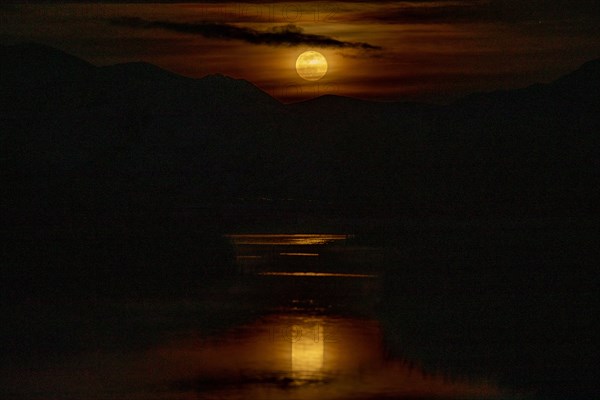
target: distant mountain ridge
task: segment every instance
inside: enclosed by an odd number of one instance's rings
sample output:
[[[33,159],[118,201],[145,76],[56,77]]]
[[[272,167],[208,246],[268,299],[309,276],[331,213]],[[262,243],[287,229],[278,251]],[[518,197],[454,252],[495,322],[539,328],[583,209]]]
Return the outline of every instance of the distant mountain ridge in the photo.
[[[18,45],[6,46],[0,46],[0,66],[2,73],[0,77],[2,83],[5,84],[12,79],[28,80],[41,83],[42,81],[50,82],[54,80],[71,80],[90,73],[96,67],[91,64],[81,59],[69,54],[51,47],[31,42]]]
[[[48,200],[119,204],[154,200],[170,204],[192,204],[218,198],[225,202],[234,198],[297,198],[372,210],[394,209],[401,213],[519,213],[593,209],[598,197],[594,189],[599,163],[600,60],[594,60],[556,81],[516,90],[474,94],[447,106],[412,103],[382,103],[328,95],[299,103],[284,105],[246,80],[235,79],[217,74],[198,79],[185,78],[147,63],[129,63],[99,68],[48,46],[29,44],[0,47],[0,109],[2,113],[2,159],[7,173],[26,194],[39,184],[23,176],[52,176],[45,188]],[[110,195],[96,193],[100,182],[112,187]],[[59,188],[71,186],[68,196]]]
[[[122,80],[147,81],[155,83],[197,84],[200,90],[212,90],[223,96],[225,91],[231,91],[230,98],[221,100],[232,101],[236,93],[243,94],[245,98],[252,97],[261,98],[260,102],[265,102],[269,95],[249,82],[242,79],[234,79],[221,74],[209,75],[199,79],[195,79],[182,76],[145,62],[132,62],[102,67],[97,67],[72,55],[45,45],[30,42],[16,45],[0,46],[0,72],[0,82],[5,89],[24,85],[28,87],[68,82],[75,82],[100,80],[104,83],[108,80]],[[513,96],[525,96],[538,93],[545,95],[547,91],[557,87],[562,89],[569,88],[572,92],[585,95],[600,87],[600,58],[586,63],[576,70],[547,84],[536,84],[522,89],[475,93],[458,100],[454,104],[464,104],[493,101]],[[291,105],[296,108],[326,107],[331,108],[352,108],[369,107],[394,108],[393,104],[405,104],[407,103],[378,102],[348,98],[341,96],[326,95]]]
[[[101,67],[97,67],[78,58],[48,46],[32,43],[27,43],[20,45],[0,46],[0,84],[3,89],[2,99],[3,109],[7,112],[34,111],[43,112],[47,107],[49,111],[56,111],[62,104],[66,109],[87,105],[79,104],[87,98],[92,98],[96,104],[101,97],[110,102],[112,96],[117,103],[124,93],[137,92],[137,102],[156,103],[151,92],[155,90],[167,99],[173,97],[164,91],[177,92],[180,100],[189,95],[191,101],[199,101],[203,97],[211,97],[219,102],[237,103],[241,100],[250,101],[257,105],[269,103],[273,105],[278,102],[247,81],[230,78],[222,75],[210,75],[200,79],[195,79],[184,77],[145,62],[134,62]],[[43,91],[42,99],[38,95]],[[108,93],[109,88],[115,93]],[[135,101],[131,97],[127,101]],[[43,99],[47,99],[45,105]]]
[[[191,81],[192,79],[181,76],[146,62],[127,62],[129,63],[124,63],[101,67],[101,70],[109,74],[113,74],[125,78],[135,77],[139,79],[160,81],[165,80],[182,80]]]
[[[104,397],[158,387],[103,385],[109,367],[129,365],[129,361],[170,339],[212,340],[228,326],[259,319],[305,289],[319,314],[378,318],[381,329],[377,351],[385,346],[385,359],[400,359],[450,380],[467,378],[498,386],[506,396],[559,399],[592,398],[600,392],[594,366],[597,356],[598,279],[600,202],[600,60],[596,60],[555,81],[516,90],[474,94],[446,106],[411,103],[381,103],[329,95],[296,104],[283,105],[249,82],[215,74],[201,79],[185,78],[143,62],[99,67],[43,45],[0,46],[0,248],[0,307],[5,313],[0,335],[8,378],[30,395],[58,397],[62,387]],[[288,246],[294,251],[316,251],[320,257],[286,257],[277,261],[278,247],[265,250],[262,259],[238,265],[235,248],[222,234],[244,232],[299,233],[347,233],[345,244],[324,248]],[[244,392],[276,391],[284,396],[295,392],[285,379],[254,380],[252,370],[222,379],[192,375],[184,381],[161,375],[161,386],[181,395],[225,393],[232,385],[250,383]],[[285,270],[366,272],[380,277],[341,287],[332,278],[285,279],[294,296],[283,296],[283,289],[271,290],[281,278],[251,276],[262,270],[263,261]],[[334,290],[340,306],[354,304],[342,288],[356,289],[357,298],[371,292],[373,300],[354,307],[333,307],[318,290]],[[79,359],[91,388],[70,384],[65,373]],[[357,364],[355,377],[378,381],[377,376]],[[41,377],[41,391],[23,386]],[[5,388],[1,392],[19,397],[20,388]],[[16,376],[34,366],[31,376]],[[124,339],[115,342],[118,328]]]
[[[2,83],[6,84],[11,78],[18,76],[40,81],[45,78],[48,82],[54,79],[63,80],[72,80],[97,69],[115,74],[134,75],[141,79],[159,80],[170,79],[193,81],[208,79],[223,83],[228,81],[249,84],[256,87],[243,79],[234,79],[221,74],[210,75],[199,79],[188,78],[166,70],[146,62],[131,62],[101,67],[97,67],[77,57],[52,47],[32,42],[28,42],[20,44],[0,46],[0,55],[2,71]],[[600,58],[586,62],[576,70],[547,84],[535,84],[528,88],[516,89],[517,92],[543,86],[549,86],[580,82],[592,83],[596,86],[600,84]],[[504,90],[495,92],[477,93],[469,96],[481,96],[512,92],[516,90]],[[368,100],[357,100],[361,102],[373,102]],[[23,69],[31,66],[32,70]],[[331,97],[324,94],[324,98]],[[356,100],[348,98],[350,102]]]

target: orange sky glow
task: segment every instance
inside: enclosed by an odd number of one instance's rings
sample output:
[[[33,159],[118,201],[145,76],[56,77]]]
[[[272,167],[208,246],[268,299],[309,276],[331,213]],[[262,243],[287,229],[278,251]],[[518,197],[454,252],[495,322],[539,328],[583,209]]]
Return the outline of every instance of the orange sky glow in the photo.
[[[515,88],[551,80],[600,55],[596,19],[583,12],[566,15],[546,10],[525,9],[510,2],[466,1],[428,2],[279,2],[143,3],[130,4],[110,3],[71,3],[17,4],[0,8],[4,17],[0,26],[0,42],[36,41],[56,47],[99,65],[133,61],[145,61],[186,76],[199,78],[208,74],[219,73],[248,80],[281,101],[291,102],[326,94],[332,94],[379,100],[411,100],[445,102],[475,91]],[[306,50],[317,50],[326,57],[329,66],[327,74],[319,81],[309,82],[300,78],[294,69],[297,56]],[[273,32],[280,32],[279,38],[291,34],[297,42],[270,42]],[[313,43],[311,37],[317,37],[324,43]],[[210,31],[216,25],[220,30],[216,33]],[[497,4],[506,3],[502,9]]]

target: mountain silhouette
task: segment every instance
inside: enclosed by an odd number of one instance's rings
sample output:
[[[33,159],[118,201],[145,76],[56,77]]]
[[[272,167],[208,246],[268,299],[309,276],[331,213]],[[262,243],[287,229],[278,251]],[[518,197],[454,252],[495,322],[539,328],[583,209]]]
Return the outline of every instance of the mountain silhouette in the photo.
[[[401,213],[506,213],[591,211],[597,195],[592,189],[598,165],[598,119],[600,60],[591,61],[572,73],[547,84],[537,84],[523,89],[475,94],[445,106],[411,103],[382,103],[329,95],[285,106],[249,82],[214,74],[200,79],[182,77],[147,63],[129,63],[99,68],[66,53],[43,45],[26,44],[1,47],[2,157],[5,171],[26,194],[36,190],[39,176],[49,177],[41,190],[48,190],[44,198],[64,202],[122,205],[151,201],[174,206],[212,201],[226,202],[236,198],[296,198],[376,213],[383,209]],[[108,191],[96,193],[98,186],[111,187]]]
[[[283,104],[249,82],[217,74],[192,80],[143,62],[98,67],[52,47],[31,43],[0,47],[0,201],[1,235],[0,302],[9,313],[2,343],[34,353],[36,361],[57,339],[55,331],[42,329],[46,316],[29,319],[16,305],[75,304],[86,333],[95,327],[86,313],[110,321],[97,300],[163,298],[190,299],[186,304],[198,304],[201,291],[222,292],[210,304],[229,297],[244,298],[244,290],[228,290],[216,280],[236,273],[232,245],[222,237],[225,232],[320,232],[327,230],[356,234],[348,243],[349,259],[373,243],[386,256],[368,261],[381,269],[377,311],[388,356],[421,362],[430,371],[451,371],[447,376],[494,376],[501,385],[531,394],[539,387],[541,398],[592,398],[599,391],[594,366],[597,331],[590,316],[597,315],[598,220],[600,156],[600,59],[553,81],[519,89],[474,94],[447,105],[369,101],[329,95],[293,104]],[[65,348],[71,349],[79,334],[57,314],[55,327],[65,331]],[[272,298],[268,282],[255,296],[267,305]],[[315,265],[323,263],[344,249],[334,248]],[[10,326],[18,313],[17,331]]]
[[[103,67],[101,68],[102,73],[113,79],[129,80],[134,79],[142,81],[152,81],[156,82],[167,81],[191,81],[191,79],[183,77],[149,63],[143,62],[129,62]]]
[[[76,57],[56,49],[36,43],[26,43],[19,45],[0,47],[0,56],[2,72],[1,80],[3,85],[14,83],[37,85],[47,85],[56,82],[66,82],[73,81],[87,77],[96,67]]]

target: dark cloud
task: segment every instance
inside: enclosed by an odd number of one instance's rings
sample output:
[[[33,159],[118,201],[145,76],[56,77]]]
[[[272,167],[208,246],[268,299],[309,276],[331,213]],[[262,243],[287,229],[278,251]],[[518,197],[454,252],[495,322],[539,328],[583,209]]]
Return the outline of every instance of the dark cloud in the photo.
[[[272,46],[294,46],[307,45],[324,48],[347,48],[369,50],[379,50],[381,47],[362,42],[351,42],[341,41],[328,36],[304,33],[302,28],[292,24],[274,27],[265,31],[260,31],[246,27],[240,27],[226,23],[210,22],[187,23],[155,20],[147,20],[135,17],[122,17],[109,20],[112,25],[141,29],[161,29],[181,33],[198,35],[209,39],[238,40],[253,44],[260,44]]]

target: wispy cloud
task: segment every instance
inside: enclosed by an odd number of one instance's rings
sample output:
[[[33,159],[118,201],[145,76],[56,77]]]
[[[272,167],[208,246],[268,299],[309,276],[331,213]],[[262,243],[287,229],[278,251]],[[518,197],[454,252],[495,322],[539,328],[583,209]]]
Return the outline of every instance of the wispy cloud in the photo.
[[[241,27],[231,24],[215,22],[206,22],[186,23],[161,20],[150,20],[134,17],[118,17],[109,20],[112,25],[140,29],[160,29],[180,33],[198,35],[208,39],[239,40],[250,44],[276,46],[293,46],[308,45],[323,48],[343,48],[369,50],[380,50],[382,47],[363,42],[351,42],[338,40],[329,36],[305,33],[303,29],[293,24],[273,27],[265,31],[261,31],[247,27]]]
[[[355,21],[368,22],[389,23],[393,24],[454,23],[477,22],[487,21],[499,17],[492,13],[489,4],[478,2],[462,2],[444,3],[440,2],[430,3],[403,3],[397,6],[387,5],[376,10],[364,11],[355,13],[349,17]]]
[[[581,20],[590,22],[597,21],[600,14],[600,3],[596,0],[583,0],[576,2],[569,0],[531,0],[527,1],[515,0],[409,0],[400,2],[379,1],[374,3],[372,7],[364,9],[356,8],[356,12],[352,12],[340,15],[341,20],[348,22],[363,22],[393,24],[442,24],[465,23],[519,23],[542,20],[565,21]]]

